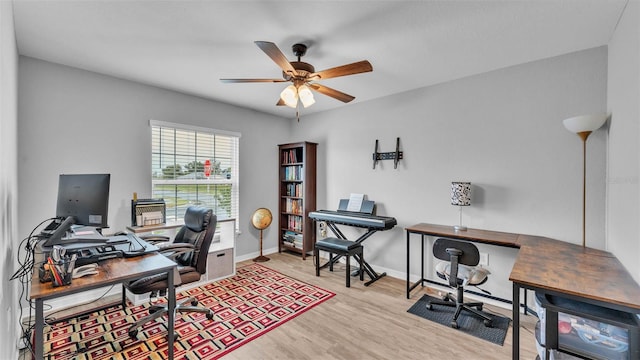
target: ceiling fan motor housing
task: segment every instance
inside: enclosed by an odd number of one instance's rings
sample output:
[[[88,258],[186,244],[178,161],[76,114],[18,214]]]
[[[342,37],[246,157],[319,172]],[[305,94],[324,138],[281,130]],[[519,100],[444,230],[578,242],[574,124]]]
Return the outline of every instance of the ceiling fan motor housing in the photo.
[[[305,44],[297,43],[292,46],[292,49],[295,56],[299,58],[298,59],[306,54],[307,47]]]

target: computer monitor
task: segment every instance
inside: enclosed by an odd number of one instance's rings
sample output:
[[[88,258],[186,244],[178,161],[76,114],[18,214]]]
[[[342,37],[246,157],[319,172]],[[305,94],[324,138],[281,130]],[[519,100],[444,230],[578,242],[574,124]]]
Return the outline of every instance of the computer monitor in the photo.
[[[103,228],[108,227],[108,211],[110,178],[110,174],[60,174],[59,180],[56,217],[65,218],[72,216],[75,224]]]

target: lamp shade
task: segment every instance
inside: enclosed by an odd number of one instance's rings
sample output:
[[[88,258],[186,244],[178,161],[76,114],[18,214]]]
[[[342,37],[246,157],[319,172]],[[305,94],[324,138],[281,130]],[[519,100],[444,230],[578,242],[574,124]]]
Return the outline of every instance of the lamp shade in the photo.
[[[590,115],[584,115],[573,117],[563,120],[563,125],[570,131],[574,133],[589,132],[594,131],[601,127],[605,122],[607,118],[607,114],[592,114]]]
[[[466,206],[471,205],[471,199],[470,195],[471,191],[471,182],[451,182],[451,205]]]
[[[289,85],[281,92],[280,96],[281,98],[287,106],[294,108],[296,108],[298,99],[298,92],[295,86],[293,85]]]
[[[311,105],[315,103],[315,100],[311,91],[307,85],[303,84],[298,87],[298,95],[304,107],[306,108]]]

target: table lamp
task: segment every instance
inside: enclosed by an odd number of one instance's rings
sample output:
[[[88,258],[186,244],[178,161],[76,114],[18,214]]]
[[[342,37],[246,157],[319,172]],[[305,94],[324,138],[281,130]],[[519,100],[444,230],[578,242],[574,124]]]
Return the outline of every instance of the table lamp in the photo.
[[[588,137],[593,131],[598,129],[606,122],[607,116],[606,114],[593,114],[591,115],[583,115],[570,118],[563,120],[563,124],[568,130],[577,134],[581,139],[583,143],[583,187],[582,220],[582,246],[586,248],[586,234],[585,236],[586,228],[586,142]]]
[[[454,225],[454,230],[459,231],[466,231],[467,227],[462,225],[462,206],[470,206],[471,202],[470,194],[471,190],[471,182],[451,182],[451,204],[459,206],[459,225]]]

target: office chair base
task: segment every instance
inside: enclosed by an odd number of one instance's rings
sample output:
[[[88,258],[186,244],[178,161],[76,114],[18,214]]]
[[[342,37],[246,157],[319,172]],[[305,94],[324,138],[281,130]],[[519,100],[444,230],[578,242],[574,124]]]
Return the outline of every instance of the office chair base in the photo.
[[[492,318],[488,315],[482,312],[483,303],[479,302],[469,303],[458,303],[454,297],[450,294],[448,294],[443,297],[443,300],[434,300],[427,303],[426,308],[429,310],[433,310],[433,305],[439,305],[451,307],[456,307],[456,310],[453,319],[449,325],[453,328],[458,329],[459,327],[457,320],[461,312],[464,310],[469,312],[473,315],[482,319],[485,327],[492,327]]]
[[[152,305],[149,309],[149,315],[133,324],[129,329],[128,333],[131,338],[136,338],[138,333],[137,329],[147,322],[154,320],[164,315],[168,312],[167,306],[157,305]],[[213,310],[202,307],[197,307],[198,301],[193,297],[187,299],[176,306],[174,310],[176,312],[192,312],[205,313],[208,320],[212,320],[214,316]],[[176,332],[173,337],[177,339],[178,335]]]

